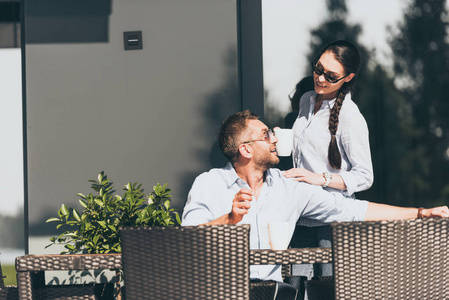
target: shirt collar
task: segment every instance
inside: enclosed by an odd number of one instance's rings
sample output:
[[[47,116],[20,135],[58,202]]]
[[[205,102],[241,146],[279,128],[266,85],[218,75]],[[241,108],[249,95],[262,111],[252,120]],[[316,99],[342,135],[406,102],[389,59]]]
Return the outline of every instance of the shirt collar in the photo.
[[[324,106],[330,109],[332,108],[336,100],[336,98],[329,100],[323,100],[322,105],[323,106]]]
[[[230,187],[239,180],[243,181],[237,174],[233,166],[229,161],[228,164],[224,168],[226,171],[225,176],[225,180],[227,184],[228,188]],[[266,172],[265,182],[268,186],[272,186],[274,181],[273,180],[273,174],[271,169],[268,169]]]
[[[265,181],[266,182],[268,186],[272,186],[274,182],[274,178],[273,176],[272,169],[268,169],[266,172],[266,176]]]
[[[230,162],[228,162],[224,169],[226,171],[225,174],[225,180],[227,184],[228,188],[232,186],[240,178],[237,174],[233,166]]]
[[[324,107],[326,107],[330,109],[332,108],[336,100],[336,98],[329,100],[323,100],[322,104],[320,109]],[[315,105],[316,99],[318,95],[319,94],[315,93],[310,97],[309,102],[310,100],[310,105]]]

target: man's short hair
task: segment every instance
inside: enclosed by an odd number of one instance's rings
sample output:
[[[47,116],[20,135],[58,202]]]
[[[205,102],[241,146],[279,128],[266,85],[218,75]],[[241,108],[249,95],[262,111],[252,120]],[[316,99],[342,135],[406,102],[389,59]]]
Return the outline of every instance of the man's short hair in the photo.
[[[235,113],[224,120],[218,137],[218,141],[220,148],[224,154],[230,162],[234,162],[237,160],[239,153],[239,147],[242,142],[243,134],[247,129],[247,120],[256,120],[260,117],[254,113],[248,110],[243,110],[245,111]]]

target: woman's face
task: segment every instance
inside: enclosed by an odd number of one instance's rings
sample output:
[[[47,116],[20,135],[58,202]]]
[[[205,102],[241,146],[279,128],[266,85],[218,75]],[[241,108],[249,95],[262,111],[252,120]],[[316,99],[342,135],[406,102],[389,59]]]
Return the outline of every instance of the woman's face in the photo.
[[[322,95],[322,100],[328,100],[336,98],[337,94],[339,90],[345,82],[349,82],[356,75],[353,73],[347,74],[342,64],[337,60],[332,52],[328,51],[323,53],[316,64],[316,69],[313,73],[315,91],[320,95]],[[326,79],[325,75],[334,79],[342,79],[335,83],[331,83]],[[317,72],[322,74],[318,76]]]

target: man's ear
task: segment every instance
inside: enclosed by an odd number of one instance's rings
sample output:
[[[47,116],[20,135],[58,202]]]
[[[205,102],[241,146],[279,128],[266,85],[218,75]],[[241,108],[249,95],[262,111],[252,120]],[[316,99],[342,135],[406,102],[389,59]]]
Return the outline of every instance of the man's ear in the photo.
[[[239,147],[239,151],[240,155],[246,158],[251,158],[253,154],[252,153],[253,150],[251,146],[247,144],[241,144]]]

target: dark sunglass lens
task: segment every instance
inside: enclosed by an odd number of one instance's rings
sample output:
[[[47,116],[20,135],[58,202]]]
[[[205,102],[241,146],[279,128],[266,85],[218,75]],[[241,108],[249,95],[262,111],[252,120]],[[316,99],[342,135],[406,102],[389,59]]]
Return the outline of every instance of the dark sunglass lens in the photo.
[[[316,64],[312,64],[313,70],[318,76],[320,76],[324,74],[325,79],[329,82],[331,83],[335,83],[339,81],[339,79],[335,79],[335,78],[328,75],[324,72],[324,70],[319,69]]]
[[[339,80],[332,77],[326,76],[325,74],[326,79],[331,83],[335,83]]]

